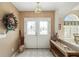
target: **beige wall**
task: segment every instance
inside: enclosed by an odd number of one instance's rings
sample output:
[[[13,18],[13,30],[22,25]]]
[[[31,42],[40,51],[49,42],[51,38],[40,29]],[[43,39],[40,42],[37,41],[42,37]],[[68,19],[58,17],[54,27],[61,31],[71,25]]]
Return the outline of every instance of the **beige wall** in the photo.
[[[7,37],[4,39],[0,39],[0,56],[11,56],[16,49],[17,49],[18,42],[19,32],[19,27],[14,31],[10,31],[7,33]],[[19,21],[19,14],[17,10],[11,3],[7,2],[8,3],[4,2],[6,3],[0,3],[0,18],[2,18],[2,16],[6,13],[14,13],[15,17],[16,16],[18,21]],[[2,32],[6,29],[3,28],[3,24],[1,24],[2,22],[0,20],[0,32]],[[12,51],[13,49],[14,51]],[[19,23],[20,22],[18,22],[18,23]]]
[[[27,17],[50,17],[51,19],[51,29],[52,35],[54,32],[54,23],[55,25],[54,18],[54,13],[56,12],[52,11],[48,11],[39,13],[35,13],[31,11],[32,12],[28,11],[26,12],[20,12],[20,28],[23,36],[24,34],[24,18]]]

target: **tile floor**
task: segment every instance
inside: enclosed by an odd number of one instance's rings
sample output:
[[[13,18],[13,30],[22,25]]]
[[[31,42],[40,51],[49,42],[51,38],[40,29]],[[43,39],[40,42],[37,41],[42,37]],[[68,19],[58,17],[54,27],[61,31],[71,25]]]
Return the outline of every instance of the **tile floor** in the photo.
[[[19,54],[15,56],[17,57],[54,57],[54,56],[50,51],[49,49],[25,49],[24,52],[23,52]]]

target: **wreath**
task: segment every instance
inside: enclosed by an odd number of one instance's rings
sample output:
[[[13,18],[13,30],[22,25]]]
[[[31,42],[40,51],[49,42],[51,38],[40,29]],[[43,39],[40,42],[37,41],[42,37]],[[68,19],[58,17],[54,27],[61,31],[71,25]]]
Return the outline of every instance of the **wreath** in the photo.
[[[9,30],[15,30],[17,27],[17,22],[16,17],[12,14],[14,13],[7,13],[9,14],[5,14],[3,17],[3,23],[5,27],[7,29],[7,33]]]

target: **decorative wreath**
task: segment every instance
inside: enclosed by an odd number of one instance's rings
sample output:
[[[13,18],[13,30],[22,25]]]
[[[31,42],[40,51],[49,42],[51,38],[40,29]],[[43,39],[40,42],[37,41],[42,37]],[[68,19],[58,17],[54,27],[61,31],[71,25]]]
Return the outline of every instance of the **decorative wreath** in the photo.
[[[7,13],[9,14],[5,14],[3,17],[3,23],[5,27],[7,29],[7,33],[9,30],[15,30],[17,27],[17,22],[16,17],[12,14],[14,13]]]

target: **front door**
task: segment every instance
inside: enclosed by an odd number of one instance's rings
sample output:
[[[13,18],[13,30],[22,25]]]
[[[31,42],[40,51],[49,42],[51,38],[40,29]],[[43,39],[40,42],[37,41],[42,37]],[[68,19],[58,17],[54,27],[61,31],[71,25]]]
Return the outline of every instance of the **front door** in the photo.
[[[25,48],[49,48],[49,43],[51,31],[51,29],[50,24],[51,26],[50,20],[52,19],[48,18],[25,18],[24,21],[24,38],[25,36],[24,42]]]

